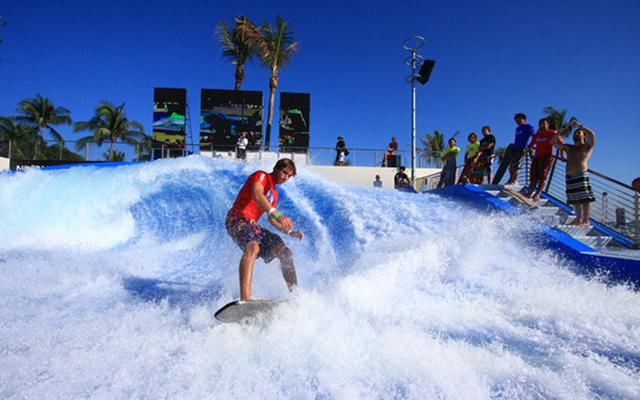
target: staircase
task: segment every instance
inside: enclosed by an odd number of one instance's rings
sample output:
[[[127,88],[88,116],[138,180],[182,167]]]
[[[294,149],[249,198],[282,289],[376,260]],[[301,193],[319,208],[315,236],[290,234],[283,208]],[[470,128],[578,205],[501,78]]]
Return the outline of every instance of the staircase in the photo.
[[[479,185],[478,187],[483,190],[501,200],[530,214],[538,221],[570,236],[596,251],[602,253],[606,253],[610,250],[618,251],[627,247],[615,241],[612,235],[608,233],[608,229],[599,228],[595,222],[592,227],[583,227],[571,225],[576,217],[566,206],[562,206],[549,198],[544,193],[541,200],[531,200],[531,204],[523,202],[503,191],[504,186],[500,185]],[[522,185],[506,186],[506,188],[526,196],[527,188]],[[640,257],[636,250],[628,254]]]

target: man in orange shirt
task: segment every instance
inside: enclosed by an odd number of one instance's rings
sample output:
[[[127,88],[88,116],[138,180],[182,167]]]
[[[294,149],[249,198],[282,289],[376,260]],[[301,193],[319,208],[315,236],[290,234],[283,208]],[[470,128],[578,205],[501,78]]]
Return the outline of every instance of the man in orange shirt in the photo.
[[[540,200],[542,192],[544,188],[553,158],[553,147],[551,140],[557,132],[549,129],[550,124],[548,118],[544,118],[539,121],[539,130],[533,137],[528,147],[529,154],[535,145],[535,151],[530,171],[530,184],[527,196],[531,198],[535,190],[534,200]],[[559,143],[564,143],[561,137],[558,138]]]
[[[280,159],[276,164],[272,172],[257,171],[248,178],[227,215],[225,223],[226,231],[243,251],[239,269],[241,300],[251,300],[251,287],[254,263],[257,257],[263,258],[265,262],[269,263],[275,258],[279,259],[283,276],[291,292],[297,285],[297,279],[291,251],[279,236],[259,226],[257,222],[263,214],[267,213],[269,223],[278,230],[292,237],[302,240],[304,236],[303,231],[293,231],[294,222],[288,217],[283,215],[276,210],[278,195],[275,185],[283,184],[288,181],[290,177],[296,175],[296,168],[294,162],[289,159]]]

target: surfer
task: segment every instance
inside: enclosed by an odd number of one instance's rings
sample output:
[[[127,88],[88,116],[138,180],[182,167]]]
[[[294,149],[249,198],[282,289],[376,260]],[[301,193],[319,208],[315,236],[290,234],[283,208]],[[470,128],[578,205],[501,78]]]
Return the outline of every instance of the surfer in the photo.
[[[566,152],[567,163],[566,164],[566,184],[567,204],[573,204],[576,212],[576,219],[570,224],[585,227],[590,226],[590,218],[591,202],[595,202],[595,197],[592,191],[589,178],[587,162],[591,155],[595,144],[595,136],[594,132],[580,124],[578,121],[572,118],[564,127],[578,127],[578,129],[573,133],[574,145],[560,143],[559,138],[559,133],[556,133],[551,140],[551,144],[557,148]]]
[[[269,223],[278,230],[294,238],[303,239],[304,235],[302,231],[293,229],[295,223],[288,217],[277,211],[278,192],[275,186],[286,183],[290,177],[296,175],[295,163],[289,159],[285,158],[278,160],[271,173],[260,171],[255,172],[246,180],[226,218],[225,227],[227,232],[243,251],[239,267],[241,300],[251,300],[251,287],[254,263],[257,257],[261,257],[267,264],[275,258],[279,259],[283,276],[291,292],[297,285],[297,279],[291,250],[285,245],[281,237],[264,228],[260,227],[257,222],[263,214],[267,213]]]

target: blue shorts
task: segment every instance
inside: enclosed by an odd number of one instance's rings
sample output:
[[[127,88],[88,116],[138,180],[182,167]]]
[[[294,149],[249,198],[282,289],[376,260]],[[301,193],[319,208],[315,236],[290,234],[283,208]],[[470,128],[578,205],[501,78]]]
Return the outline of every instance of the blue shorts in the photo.
[[[236,243],[243,251],[248,243],[254,241],[258,242],[260,249],[258,256],[268,263],[272,261],[275,257],[271,253],[274,247],[281,243],[285,242],[277,235],[268,230],[261,227],[255,221],[236,215],[234,216],[227,216],[225,223],[225,228],[227,232]]]

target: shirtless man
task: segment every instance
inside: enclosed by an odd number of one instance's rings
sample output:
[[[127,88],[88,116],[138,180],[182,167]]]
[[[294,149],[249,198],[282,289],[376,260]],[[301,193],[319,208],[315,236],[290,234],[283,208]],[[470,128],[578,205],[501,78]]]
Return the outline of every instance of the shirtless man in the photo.
[[[225,227],[227,232],[244,252],[239,265],[240,281],[240,300],[251,300],[251,287],[254,263],[257,257],[262,257],[267,264],[275,258],[279,259],[283,276],[291,292],[297,285],[297,278],[291,251],[279,236],[257,225],[257,221],[266,212],[269,223],[278,230],[292,237],[302,240],[304,236],[303,231],[293,231],[294,222],[289,218],[276,210],[278,195],[275,185],[283,184],[288,181],[290,177],[296,175],[296,168],[294,162],[289,159],[279,159],[271,173],[260,171],[253,173],[246,181],[226,218]]]
[[[555,134],[551,141],[552,145],[561,150],[566,152],[567,157],[566,172],[566,183],[567,203],[575,206],[576,218],[570,225],[585,226],[590,226],[590,220],[591,202],[595,201],[595,197],[592,191],[589,178],[587,162],[591,156],[595,143],[595,136],[594,132],[580,124],[577,120],[571,119],[566,126],[579,128],[573,133],[574,145],[560,143],[559,139],[559,133]]]

